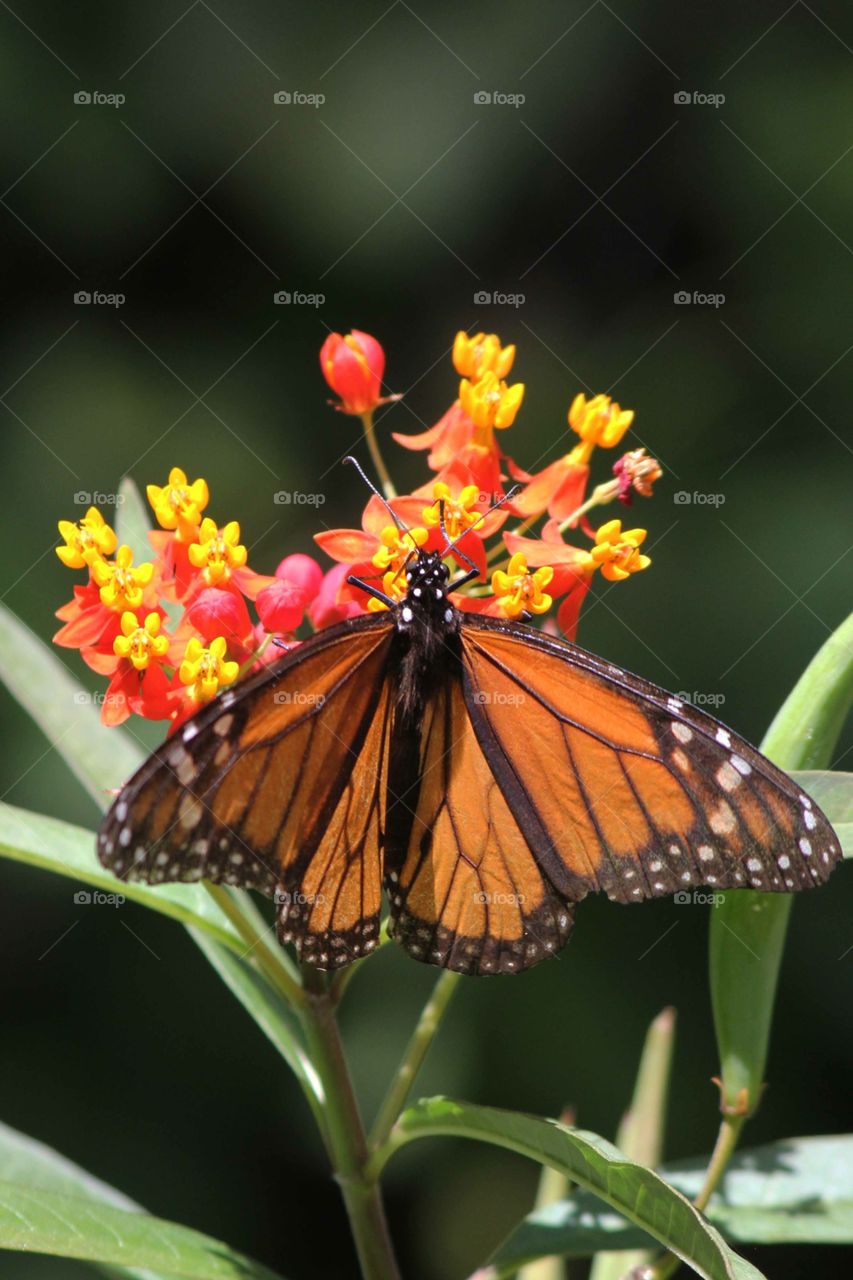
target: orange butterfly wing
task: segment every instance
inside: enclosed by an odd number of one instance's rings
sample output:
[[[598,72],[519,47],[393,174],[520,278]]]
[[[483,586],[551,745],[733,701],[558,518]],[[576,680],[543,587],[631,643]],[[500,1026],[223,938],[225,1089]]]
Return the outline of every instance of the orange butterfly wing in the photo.
[[[746,742],[705,713],[571,645],[515,624],[497,625],[469,615],[462,629],[465,697],[491,769],[538,858],[558,890],[575,901],[591,890],[602,890],[615,900],[627,903],[701,886],[781,891],[805,888],[824,881],[841,854],[833,830],[813,802],[791,779]]]
[[[281,939],[293,942],[304,959],[330,967],[347,963],[377,944],[381,901],[380,842],[390,701],[386,672],[394,628],[387,617],[358,620],[324,632],[203,709],[162,745],[127,784],[105,819],[98,837],[98,857],[120,878],[150,882],[208,880],[257,889],[276,898]]]
[[[475,734],[457,674],[435,685],[420,722],[397,738],[389,770],[389,796],[385,851],[385,885],[391,912],[391,932],[414,958],[469,974],[518,972],[562,947],[572,927],[572,912],[536,859]]]

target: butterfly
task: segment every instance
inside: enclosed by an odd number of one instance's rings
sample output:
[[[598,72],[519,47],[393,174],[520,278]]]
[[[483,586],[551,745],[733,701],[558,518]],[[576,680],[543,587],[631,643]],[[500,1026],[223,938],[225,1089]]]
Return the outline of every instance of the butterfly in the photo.
[[[118,877],[152,883],[207,880],[259,891],[275,899],[280,942],[294,945],[300,960],[325,970],[347,965],[379,945],[383,888],[390,908],[389,930],[414,959],[473,975],[521,972],[561,948],[572,930],[575,903],[594,890],[624,904],[691,890],[694,886],[791,892],[824,882],[841,855],[835,834],[816,804],[784,772],[709,714],[568,642],[526,624],[458,610],[451,593],[478,575],[475,567],[453,582],[445,559],[446,552],[416,550],[405,567],[405,597],[397,602],[366,581],[352,580],[388,607],[323,630],[198,711],[146,761],[120,792],[98,832],[98,858]]]

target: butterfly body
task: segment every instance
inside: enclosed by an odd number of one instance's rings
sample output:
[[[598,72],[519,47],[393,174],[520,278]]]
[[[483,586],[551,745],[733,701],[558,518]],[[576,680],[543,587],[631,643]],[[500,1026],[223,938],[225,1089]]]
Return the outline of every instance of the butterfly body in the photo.
[[[99,833],[98,857],[120,877],[150,881],[209,879],[256,889],[276,898],[280,939],[321,969],[345,965],[377,946],[383,887],[390,907],[390,930],[414,958],[471,974],[516,973],[561,948],[572,927],[574,905],[592,890],[623,903],[693,891],[697,886],[787,891],[822,883],[841,854],[827,819],[793,781],[713,717],[595,656],[519,622],[462,612],[448,599],[449,572],[440,555],[419,551],[407,567],[406,597],[383,610],[322,631],[197,713],[146,762],[118,796]]]

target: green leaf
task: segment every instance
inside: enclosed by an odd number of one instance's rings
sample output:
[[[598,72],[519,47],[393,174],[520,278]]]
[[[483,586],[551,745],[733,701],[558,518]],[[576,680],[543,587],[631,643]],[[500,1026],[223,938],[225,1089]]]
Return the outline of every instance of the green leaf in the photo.
[[[846,858],[853,858],[853,773],[836,771],[805,770],[792,772],[790,776],[815,800],[831,823],[841,845],[842,855]]]
[[[0,803],[0,855],[92,885],[95,889],[140,903],[189,925],[196,925],[218,941],[242,953],[247,949],[236,930],[211,897],[200,885],[172,884],[153,887],[145,884],[120,880],[100,865],[95,854],[95,834],[83,828],[12,806]]]
[[[196,1280],[276,1280],[271,1271],[211,1237],[163,1219],[121,1209],[95,1200],[2,1181],[0,1185],[0,1248],[151,1269],[162,1274]]]
[[[733,1242],[753,1244],[805,1243],[816,1244],[845,1244],[853,1242],[853,1135],[790,1139],[736,1154],[708,1208],[707,1217]],[[604,1250],[636,1249],[651,1244],[649,1235],[614,1211],[604,1207],[588,1192],[577,1192],[560,1203],[530,1215],[492,1257],[491,1264],[498,1277],[508,1275],[524,1264],[542,1256],[583,1257]],[[706,1159],[674,1162],[660,1170],[660,1175],[687,1197],[695,1197],[704,1181]]]
[[[759,1280],[761,1272],[731,1251],[719,1234],[692,1205],[657,1174],[627,1158],[606,1140],[590,1132],[567,1128],[556,1121],[439,1098],[422,1100],[404,1112],[394,1129],[388,1145],[374,1158],[373,1173],[393,1151],[418,1138],[441,1135],[465,1137],[487,1142],[511,1150],[556,1169],[624,1215],[692,1267],[704,1280]]]
[[[729,894],[711,915],[709,960],[713,1010],[721,1069],[721,1107],[730,1115],[751,1114],[758,1104],[764,1077],[774,1001],[792,896],[741,890]],[[852,614],[820,649],[774,719],[761,748],[779,766],[788,770],[825,770],[830,763],[836,741],[853,699],[853,618]]]
[[[47,646],[12,612],[0,604],[0,675],[11,693],[30,715],[101,810],[106,808],[110,789],[119,787],[143,760],[144,755],[124,731],[103,725],[92,696],[81,687],[54,651]]]
[[[97,1179],[46,1145],[5,1125],[0,1122],[0,1162],[6,1181],[34,1190],[42,1190],[104,1203],[131,1212],[144,1212],[142,1208],[122,1193]],[[109,1267],[109,1274],[139,1280],[159,1280],[166,1274],[133,1267]]]

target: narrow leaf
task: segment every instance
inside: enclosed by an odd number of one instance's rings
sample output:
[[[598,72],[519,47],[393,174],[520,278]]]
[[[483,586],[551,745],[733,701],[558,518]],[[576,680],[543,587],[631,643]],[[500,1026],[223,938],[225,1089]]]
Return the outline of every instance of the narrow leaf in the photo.
[[[758,1104],[764,1077],[774,1001],[792,896],[741,890],[729,893],[712,914],[710,929],[710,977],[715,1026],[721,1065],[721,1107],[732,1115],[751,1113]],[[778,766],[791,770],[825,770],[830,763],[837,738],[853,699],[853,614],[821,648],[777,714],[761,747]],[[831,883],[824,893],[834,891]]]
[[[466,1137],[500,1146],[557,1169],[631,1220],[708,1280],[759,1280],[760,1274],[752,1265],[734,1253],[699,1211],[657,1174],[627,1158],[606,1140],[590,1132],[568,1128],[552,1120],[439,1098],[422,1100],[401,1115],[388,1146],[374,1164],[379,1166],[394,1150],[418,1138],[442,1135]]]
[[[119,1209],[96,1201],[23,1186],[3,1180],[0,1184],[0,1248],[144,1268],[190,1280],[275,1280],[273,1272],[210,1237],[174,1223],[140,1213]]]
[[[119,486],[115,526],[119,545],[126,544],[132,549],[135,564],[150,560],[152,556],[152,548],[148,538],[148,533],[151,527],[148,507],[133,479],[125,475]]]
[[[0,675],[12,695],[24,707],[101,810],[107,806],[110,788],[119,787],[143,760],[143,754],[124,731],[103,725],[91,695],[83,690],[58,656],[9,610],[0,604]]]
[[[853,773],[836,771],[805,770],[792,772],[791,776],[819,805],[831,823],[840,843],[844,858],[853,858]]]

